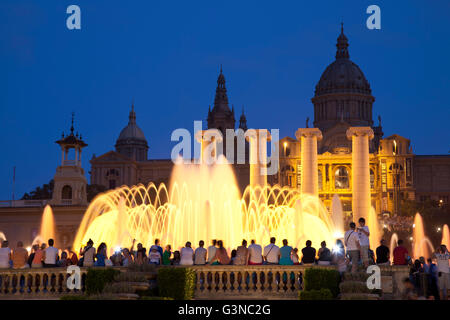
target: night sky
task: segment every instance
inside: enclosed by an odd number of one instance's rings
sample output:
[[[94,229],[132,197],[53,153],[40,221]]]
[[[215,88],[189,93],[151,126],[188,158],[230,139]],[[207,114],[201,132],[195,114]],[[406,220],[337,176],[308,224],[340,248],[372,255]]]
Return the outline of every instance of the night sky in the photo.
[[[334,60],[336,40],[340,31],[340,22],[344,20],[344,31],[349,40],[350,57],[362,70],[370,83],[375,98],[373,118],[381,115],[385,137],[395,133],[410,139],[415,154],[448,154],[450,150],[449,109],[450,42],[449,1],[280,1],[239,1],[87,0],[1,0],[0,5],[0,200],[11,199],[13,166],[16,166],[16,199],[52,178],[61,159],[59,146],[53,142],[69,131],[71,112],[75,111],[75,128],[89,145],[84,151],[83,157],[85,172],[90,170],[89,161],[93,154],[100,155],[112,149],[121,130],[127,123],[131,103],[134,98],[138,125],[143,129],[149,144],[149,158],[168,158],[175,143],[170,141],[171,132],[177,128],[193,129],[193,120],[203,120],[205,127],[208,105],[213,104],[219,65],[223,64],[230,104],[234,104],[237,119],[244,105],[249,128],[280,128],[280,138],[288,135],[294,138],[297,127],[304,127],[306,117],[313,119],[313,106],[310,100],[314,94],[314,88],[326,66]],[[81,30],[67,30],[66,25],[66,7],[75,3],[81,7]],[[371,3],[381,7],[381,30],[367,30],[366,25],[366,9]]]

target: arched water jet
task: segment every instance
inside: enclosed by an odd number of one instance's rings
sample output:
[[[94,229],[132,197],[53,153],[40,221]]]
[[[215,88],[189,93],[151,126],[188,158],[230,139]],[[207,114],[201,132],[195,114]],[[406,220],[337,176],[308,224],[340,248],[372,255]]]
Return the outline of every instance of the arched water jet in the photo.
[[[390,259],[392,264],[393,262],[393,252],[395,248],[397,245],[398,240],[398,236],[397,233],[393,233],[391,237],[390,244]]]
[[[429,239],[425,236],[423,219],[420,213],[416,213],[414,220],[413,243],[413,258],[417,259],[422,256],[426,258],[429,258],[434,250],[434,249]],[[427,246],[423,245],[427,243]]]
[[[343,238],[344,234],[344,222],[342,205],[339,197],[336,193],[332,198],[331,213],[332,221],[333,221],[335,228],[335,237]]]
[[[442,237],[441,244],[447,245],[446,246],[449,251],[450,249],[450,237],[449,226],[446,224],[445,223],[442,229]]]
[[[46,205],[43,212],[41,220],[40,231],[38,235],[33,239],[32,243],[33,245],[39,243],[45,243],[50,239],[54,239],[55,235],[55,225],[53,211],[50,205]]]

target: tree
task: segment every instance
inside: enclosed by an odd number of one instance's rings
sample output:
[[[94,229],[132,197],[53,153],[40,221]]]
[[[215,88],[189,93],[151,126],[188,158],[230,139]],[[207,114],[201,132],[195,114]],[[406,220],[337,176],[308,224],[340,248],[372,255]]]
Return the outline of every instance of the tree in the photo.
[[[108,189],[105,186],[96,184],[90,184],[92,185],[87,185],[87,201],[90,202],[100,193],[104,192]]]
[[[51,199],[52,197],[53,192],[54,188],[54,179],[50,180],[48,184],[45,184],[41,187],[37,186],[34,190],[29,193],[25,193],[21,199],[22,200],[44,200]]]

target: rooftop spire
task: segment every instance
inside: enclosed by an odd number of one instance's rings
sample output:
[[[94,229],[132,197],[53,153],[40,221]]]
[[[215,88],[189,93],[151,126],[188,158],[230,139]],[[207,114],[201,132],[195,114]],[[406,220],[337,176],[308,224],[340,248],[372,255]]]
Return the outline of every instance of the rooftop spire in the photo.
[[[347,37],[344,35],[343,22],[341,22],[341,32],[337,40],[337,44],[336,45],[337,49],[336,54],[336,59],[349,59],[349,57],[348,46],[349,46]]]
[[[136,115],[134,109],[134,99],[133,99],[131,107],[131,110],[129,116],[129,124],[136,124]]]
[[[239,124],[239,128],[244,129],[242,130],[247,131],[248,127],[247,129],[247,124],[246,117],[244,113],[244,106],[242,106],[242,113],[240,117]]]
[[[74,128],[74,112],[72,112],[71,126],[70,131],[71,129],[71,133],[73,136]]]

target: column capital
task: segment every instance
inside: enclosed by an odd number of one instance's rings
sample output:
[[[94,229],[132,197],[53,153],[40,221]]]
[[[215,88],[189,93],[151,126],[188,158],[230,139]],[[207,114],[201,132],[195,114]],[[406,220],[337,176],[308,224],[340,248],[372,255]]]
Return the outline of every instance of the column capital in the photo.
[[[346,134],[348,139],[351,140],[353,136],[365,136],[367,135],[369,139],[370,140],[374,138],[374,133],[371,127],[349,127],[347,130]]]
[[[248,129],[244,134],[246,141],[250,142],[251,137],[252,138],[255,138],[259,140],[259,137],[262,135],[266,137],[267,141],[271,141],[272,138],[269,130],[265,129]]]
[[[301,140],[301,137],[317,137],[317,139],[319,142],[322,138],[322,133],[320,129],[316,128],[298,128],[298,129],[295,134],[297,140]]]

